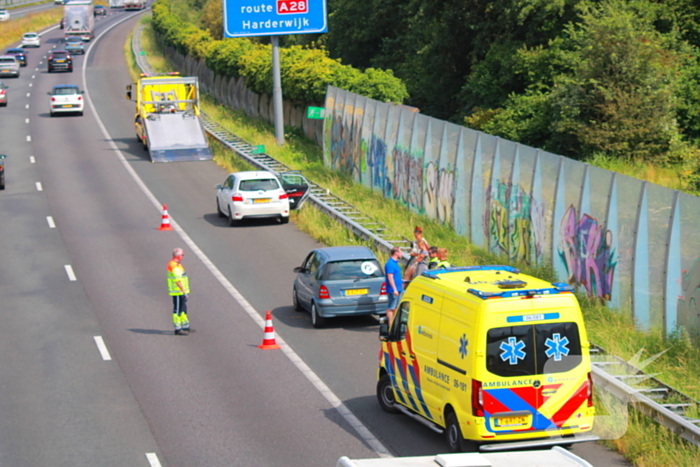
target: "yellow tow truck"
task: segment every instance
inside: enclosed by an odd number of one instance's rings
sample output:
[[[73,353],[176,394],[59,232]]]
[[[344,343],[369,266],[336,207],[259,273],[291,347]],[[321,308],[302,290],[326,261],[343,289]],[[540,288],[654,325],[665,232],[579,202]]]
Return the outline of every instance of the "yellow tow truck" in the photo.
[[[198,77],[182,77],[174,73],[144,75],[137,82],[126,86],[126,98],[136,102],[135,127],[136,135],[150,155],[152,162],[192,161],[197,160],[212,160],[213,156],[200,118]]]

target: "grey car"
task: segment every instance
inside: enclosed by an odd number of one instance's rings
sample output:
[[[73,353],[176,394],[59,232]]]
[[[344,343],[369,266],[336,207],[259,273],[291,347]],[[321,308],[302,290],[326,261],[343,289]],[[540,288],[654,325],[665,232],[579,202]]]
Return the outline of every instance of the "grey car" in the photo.
[[[369,248],[362,246],[341,246],[315,249],[309,253],[301,266],[294,269],[297,274],[293,287],[293,303],[296,311],[308,310],[311,314],[312,325],[316,328],[324,327],[327,318],[373,314],[386,315],[388,300],[384,272],[375,255]]]

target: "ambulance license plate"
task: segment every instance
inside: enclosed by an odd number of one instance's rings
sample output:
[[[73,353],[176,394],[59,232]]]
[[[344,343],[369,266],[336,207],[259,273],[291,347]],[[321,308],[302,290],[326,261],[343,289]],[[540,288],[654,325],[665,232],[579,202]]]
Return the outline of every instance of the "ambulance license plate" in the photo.
[[[259,199],[254,199],[253,202],[254,204],[258,204],[269,203],[270,201],[270,199],[268,198],[257,198]]]
[[[353,289],[345,290],[345,294],[346,296],[365,295],[368,293],[368,289],[364,288],[366,289]]]
[[[503,417],[495,418],[494,421],[496,427],[503,428],[509,428],[523,426],[528,424],[529,420],[529,415],[522,415],[524,416]]]

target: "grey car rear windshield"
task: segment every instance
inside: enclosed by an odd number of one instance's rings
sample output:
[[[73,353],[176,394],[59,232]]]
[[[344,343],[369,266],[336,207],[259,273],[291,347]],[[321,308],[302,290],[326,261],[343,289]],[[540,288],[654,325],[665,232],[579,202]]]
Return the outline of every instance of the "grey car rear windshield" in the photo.
[[[240,182],[239,189],[241,191],[262,191],[275,190],[281,188],[277,180],[273,178],[270,179],[243,180]]]
[[[331,262],[326,264],[322,273],[321,280],[351,280],[371,278],[383,277],[383,272],[377,260],[371,259],[354,259],[350,260]]]

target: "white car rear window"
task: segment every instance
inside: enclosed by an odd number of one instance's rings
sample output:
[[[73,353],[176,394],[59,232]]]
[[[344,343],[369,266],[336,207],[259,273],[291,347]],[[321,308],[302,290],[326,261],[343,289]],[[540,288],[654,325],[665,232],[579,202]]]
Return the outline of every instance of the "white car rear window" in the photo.
[[[239,185],[239,191],[266,191],[275,190],[281,188],[277,180],[273,178],[268,179],[242,180]]]

